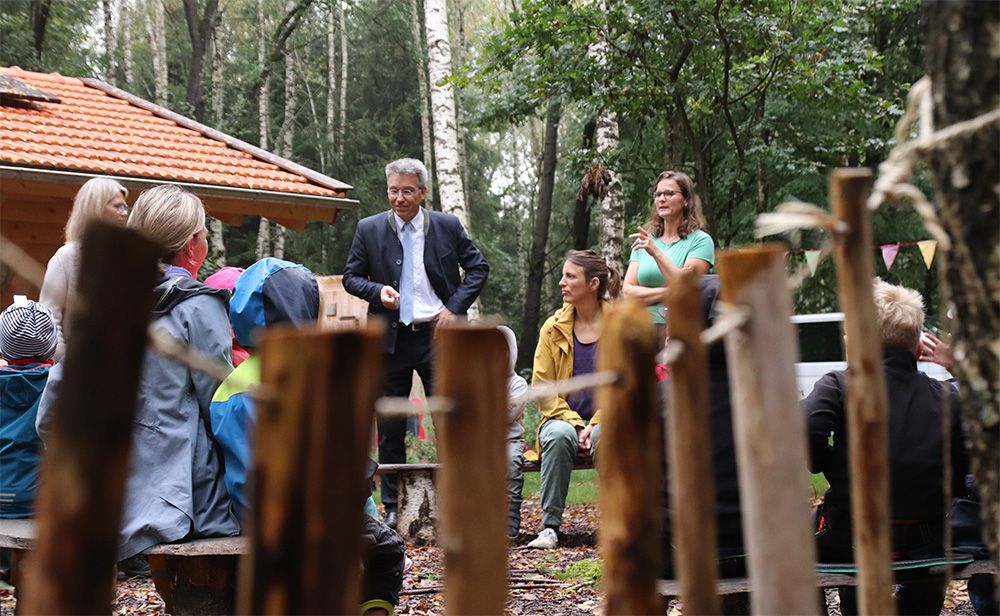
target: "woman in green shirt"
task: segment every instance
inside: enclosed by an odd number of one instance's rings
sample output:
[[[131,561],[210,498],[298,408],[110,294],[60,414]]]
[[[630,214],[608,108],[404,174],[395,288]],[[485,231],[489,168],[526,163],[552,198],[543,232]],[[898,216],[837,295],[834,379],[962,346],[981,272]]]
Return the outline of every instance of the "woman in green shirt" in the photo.
[[[662,303],[664,293],[673,278],[683,270],[692,270],[702,274],[708,273],[714,265],[714,240],[703,229],[706,225],[700,200],[695,193],[692,179],[683,172],[668,170],[660,174],[653,186],[653,200],[651,210],[645,225],[640,227],[630,237],[634,242],[624,281],[623,294],[648,305],[654,323],[662,330],[665,321]]]

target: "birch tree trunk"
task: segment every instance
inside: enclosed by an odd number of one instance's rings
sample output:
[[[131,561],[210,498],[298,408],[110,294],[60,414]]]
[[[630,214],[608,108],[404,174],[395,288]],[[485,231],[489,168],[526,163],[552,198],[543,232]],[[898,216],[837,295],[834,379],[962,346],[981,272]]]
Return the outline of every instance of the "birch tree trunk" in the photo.
[[[132,86],[134,81],[134,64],[132,40],[132,22],[133,4],[134,0],[122,0],[122,5],[120,13],[121,24],[120,28],[124,75],[126,85]]]
[[[599,237],[600,250],[609,265],[615,268],[622,275],[624,271],[622,261],[624,230],[624,199],[621,178],[616,170],[607,168],[610,178],[607,187],[607,191],[600,203],[600,214]],[[598,116],[596,131],[596,139],[598,150],[603,157],[619,148],[619,130],[616,113],[604,109]]]
[[[225,106],[223,75],[223,56],[222,52],[224,37],[224,30],[221,11],[212,33],[211,41],[212,51],[212,85],[211,102],[213,122],[215,127],[221,130],[223,125]],[[224,226],[221,221],[210,216],[208,220],[209,244],[209,259],[220,268],[226,267],[227,257],[224,240]]]
[[[270,94],[269,83],[269,76],[265,76],[261,83],[258,102],[260,147],[265,150],[269,150],[269,98]],[[257,0],[258,26],[258,63],[262,70],[267,59],[266,48],[267,43],[264,10],[264,0]],[[268,255],[270,251],[270,228],[269,221],[262,216],[259,223],[256,247],[256,256],[258,260]]]
[[[458,152],[461,172],[464,202],[469,203],[469,175],[466,144],[467,133],[464,109],[461,92],[455,92],[455,98]],[[465,64],[465,49],[466,45],[464,23],[464,0],[454,0],[452,4],[455,8],[457,43],[455,47],[453,70],[455,65],[460,67]]]
[[[1000,131],[995,121],[987,127],[932,148],[927,152],[942,223],[952,242],[951,251],[941,251],[942,285],[948,304],[955,307],[951,328],[955,361],[954,372],[959,378],[963,422],[972,451],[972,469],[980,495],[984,539],[998,572],[994,578],[1000,583],[1000,409],[1000,278],[996,275],[1000,268],[1000,209],[997,204],[996,186],[1000,185]],[[925,2],[924,12],[927,37],[927,64],[932,83],[934,129],[939,131],[1000,108],[1000,70],[995,55],[982,50],[995,49],[997,28],[1000,24],[1000,7],[997,3],[952,0]]]
[[[596,143],[599,156],[604,162],[608,176],[606,186],[600,201],[600,220],[598,233],[600,251],[609,265],[617,270],[619,274],[624,274],[622,259],[624,231],[624,200],[620,174],[608,165],[609,155],[618,149],[620,140],[617,113],[603,108],[598,114],[596,124]],[[597,66],[603,68],[606,63],[608,44],[601,33],[599,40],[587,50],[595,59]]]
[[[102,0],[103,18],[103,31],[105,51],[105,80],[112,85],[117,85],[115,60],[116,58],[116,44],[115,46],[116,35],[113,18],[114,9],[113,4],[114,0]]]
[[[327,87],[326,110],[326,138],[319,152],[328,152],[330,159],[336,154],[335,131],[337,83],[336,58],[336,40],[337,12],[332,4],[329,8],[327,24]],[[323,171],[328,172],[324,164]]]
[[[285,96],[284,115],[281,127],[279,131],[281,144],[280,149],[280,155],[291,160],[293,153],[295,123],[298,93],[297,84],[295,77],[295,54],[285,53]],[[275,224],[273,257],[284,259],[285,235],[286,230],[281,224]],[[294,5],[290,0],[287,7],[290,11]]]
[[[428,171],[428,183],[425,204],[428,209],[433,209],[433,185],[432,178],[434,178],[433,151],[429,107],[429,96],[427,78],[426,48],[422,34],[419,0],[410,0],[411,8],[411,30],[417,64],[417,69],[421,131],[423,151],[423,161]]]
[[[147,4],[144,18],[147,35],[150,41],[154,79],[154,102],[159,105],[166,106],[168,102],[168,78],[165,35],[165,21],[163,0],[147,0]]]
[[[433,125],[438,188],[442,211],[456,215],[468,231],[469,222],[465,199],[459,159],[454,91],[451,84],[443,82],[451,76],[451,57],[446,0],[425,0],[425,13]]]
[[[346,132],[346,85],[348,77],[348,53],[346,23],[346,0],[341,0],[338,4],[340,32],[341,54],[341,63],[340,86],[339,90],[340,96],[340,112],[339,125],[337,133],[337,156],[339,164],[343,164],[344,152],[344,144]]]

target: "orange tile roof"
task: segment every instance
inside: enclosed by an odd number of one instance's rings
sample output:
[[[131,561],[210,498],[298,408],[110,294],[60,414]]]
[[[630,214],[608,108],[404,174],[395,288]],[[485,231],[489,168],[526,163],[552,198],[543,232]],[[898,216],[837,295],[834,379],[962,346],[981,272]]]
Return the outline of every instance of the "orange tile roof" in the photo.
[[[344,197],[348,186],[337,181],[255,148],[106,85],[51,73],[28,72],[16,67],[0,67],[0,75],[11,77],[61,99],[59,103],[34,101],[29,104],[14,106],[0,104],[0,164],[145,178],[324,197]],[[229,145],[219,137],[227,139],[236,147]]]

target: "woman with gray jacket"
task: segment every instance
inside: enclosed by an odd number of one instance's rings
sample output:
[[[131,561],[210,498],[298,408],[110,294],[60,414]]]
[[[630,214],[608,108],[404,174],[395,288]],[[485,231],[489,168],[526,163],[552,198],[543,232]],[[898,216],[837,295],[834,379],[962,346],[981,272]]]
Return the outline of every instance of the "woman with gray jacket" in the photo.
[[[192,538],[235,535],[240,532],[223,479],[222,456],[210,435],[209,404],[220,381],[150,348],[146,353],[139,386],[119,540],[119,559],[130,558],[157,544]],[[197,196],[176,186],[163,185],[146,191],[137,199],[127,225],[166,247],[163,273],[155,286],[154,325],[196,352],[231,367],[231,340],[227,309],[228,293],[207,287],[194,278],[207,254],[205,211]],[[39,409],[37,427],[43,441],[61,378],[62,365],[54,367]]]

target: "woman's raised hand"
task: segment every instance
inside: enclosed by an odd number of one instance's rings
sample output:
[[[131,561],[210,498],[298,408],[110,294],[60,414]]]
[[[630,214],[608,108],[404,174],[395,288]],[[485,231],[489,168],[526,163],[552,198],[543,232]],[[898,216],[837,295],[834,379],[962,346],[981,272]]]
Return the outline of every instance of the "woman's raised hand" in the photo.
[[[630,234],[629,238],[633,240],[632,250],[640,249],[645,251],[653,257],[660,250],[653,240],[653,238],[646,229],[640,226],[641,227],[637,227],[637,233]]]

